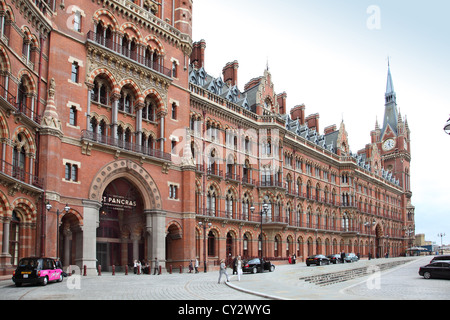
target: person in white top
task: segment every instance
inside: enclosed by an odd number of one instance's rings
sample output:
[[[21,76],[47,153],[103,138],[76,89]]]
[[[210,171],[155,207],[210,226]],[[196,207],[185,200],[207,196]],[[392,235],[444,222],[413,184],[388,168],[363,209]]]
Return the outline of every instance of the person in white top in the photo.
[[[238,281],[240,281],[241,274],[243,273],[242,268],[242,261],[240,256],[238,256],[237,261],[237,271]]]

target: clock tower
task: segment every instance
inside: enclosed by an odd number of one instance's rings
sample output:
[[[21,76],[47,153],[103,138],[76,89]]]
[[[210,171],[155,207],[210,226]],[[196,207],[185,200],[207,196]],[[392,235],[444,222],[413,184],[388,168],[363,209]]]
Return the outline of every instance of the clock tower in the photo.
[[[405,192],[410,193],[410,163],[411,159],[410,146],[410,132],[406,118],[404,121],[397,107],[396,95],[394,88],[390,66],[388,64],[388,71],[387,84],[385,96],[385,109],[383,126],[379,132],[379,139],[378,143],[380,152],[385,169],[391,172],[394,177],[399,180],[400,185],[405,189]]]

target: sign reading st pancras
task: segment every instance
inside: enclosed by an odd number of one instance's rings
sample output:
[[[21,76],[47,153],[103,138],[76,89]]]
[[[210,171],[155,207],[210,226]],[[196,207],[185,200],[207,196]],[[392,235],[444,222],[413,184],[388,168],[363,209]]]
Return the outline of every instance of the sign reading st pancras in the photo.
[[[115,196],[109,195],[105,195],[104,194],[102,204],[103,202],[103,206],[113,208],[119,210],[132,209],[136,207],[137,205],[137,201],[132,199],[128,199],[123,196],[113,195]]]

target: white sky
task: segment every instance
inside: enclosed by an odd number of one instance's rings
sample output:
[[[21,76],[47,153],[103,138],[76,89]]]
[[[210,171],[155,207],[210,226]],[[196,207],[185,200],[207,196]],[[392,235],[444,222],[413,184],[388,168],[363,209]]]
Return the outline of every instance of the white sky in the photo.
[[[262,76],[268,61],[276,93],[287,92],[288,109],[303,103],[306,107],[306,115],[320,113],[320,132],[327,126],[334,124],[339,125],[343,117],[348,133],[352,152],[356,152],[370,142],[370,131],[374,129],[376,118],[382,126],[384,113],[384,96],[387,78],[387,57],[389,57],[398,106],[403,118],[407,117],[412,137],[412,177],[413,204],[416,208],[416,233],[426,233],[426,240],[441,243],[437,233],[446,233],[442,243],[450,243],[450,224],[449,193],[445,183],[450,177],[447,167],[450,160],[450,137],[444,133],[443,127],[450,114],[450,20],[447,15],[450,11],[450,2],[446,0],[413,1],[359,0],[282,0],[278,1],[262,0],[193,0],[193,41],[206,40],[205,70],[215,77],[222,76],[222,69],[226,63],[235,60],[239,62],[238,85],[241,90],[250,79]]]

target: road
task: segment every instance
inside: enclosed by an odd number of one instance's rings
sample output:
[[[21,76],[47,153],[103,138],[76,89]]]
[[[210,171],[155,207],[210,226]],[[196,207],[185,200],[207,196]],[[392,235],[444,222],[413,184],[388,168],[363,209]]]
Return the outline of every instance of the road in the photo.
[[[277,266],[276,272],[260,274],[245,274],[239,283],[235,275],[231,277],[231,282],[218,284],[218,271],[195,274],[166,274],[158,276],[150,275],[128,275],[118,274],[114,276],[103,272],[102,276],[90,277],[75,277],[65,278],[63,283],[52,283],[44,287],[40,286],[25,286],[16,288],[11,280],[0,281],[0,300],[178,300],[194,300],[198,301],[211,300],[241,301],[246,300],[268,300],[272,299],[289,300],[369,300],[373,299],[388,300],[450,300],[450,280],[424,279],[418,275],[419,267],[428,263],[431,257],[416,258],[408,263],[369,277],[359,278],[325,287],[301,283],[299,279],[300,275],[311,274],[318,274],[344,268],[355,268],[375,263],[379,263],[395,259],[380,259],[369,261],[361,261],[351,264],[316,267],[307,267],[303,264]]]
[[[379,280],[373,279],[369,281],[364,281],[341,290],[343,294],[351,295],[356,299],[369,299],[392,300],[450,300],[450,280],[440,279],[431,279],[427,280],[417,274],[420,266],[425,265],[431,260],[431,257],[425,257],[403,266],[384,272],[380,275]]]

